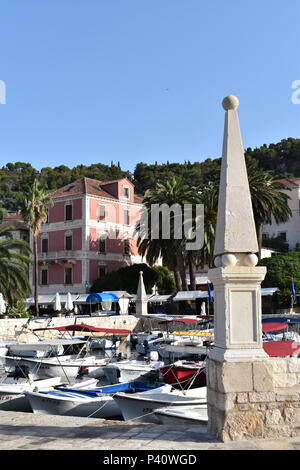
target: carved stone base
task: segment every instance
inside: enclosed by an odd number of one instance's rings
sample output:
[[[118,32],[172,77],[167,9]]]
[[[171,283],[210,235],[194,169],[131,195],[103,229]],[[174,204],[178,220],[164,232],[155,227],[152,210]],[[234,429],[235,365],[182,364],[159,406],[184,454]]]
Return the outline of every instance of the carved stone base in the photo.
[[[254,362],[223,362],[215,361],[209,358],[207,366],[207,392],[209,424],[208,431],[214,438],[224,441],[258,438],[266,438],[289,437],[300,435],[300,388],[297,384],[292,387],[277,388],[278,376],[277,371],[279,363],[280,368],[284,367],[283,360],[287,369],[295,370],[294,362],[282,359],[280,363],[271,359]],[[288,381],[288,375],[295,376],[295,372],[285,373]]]

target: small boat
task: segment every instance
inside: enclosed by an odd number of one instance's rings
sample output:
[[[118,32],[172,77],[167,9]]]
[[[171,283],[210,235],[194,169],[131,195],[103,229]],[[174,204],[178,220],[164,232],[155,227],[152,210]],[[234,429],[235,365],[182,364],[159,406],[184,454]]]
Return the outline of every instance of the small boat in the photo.
[[[107,381],[112,384],[132,381],[143,375],[156,371],[158,375],[159,369],[165,364],[161,361],[155,361],[147,360],[143,361],[139,360],[124,360],[111,363],[109,363],[102,368]]]
[[[54,356],[63,355],[65,354],[65,350],[64,346],[70,346],[70,341],[68,341],[57,339],[51,340],[42,340],[35,343],[18,343],[18,342],[7,345],[8,349],[7,356],[17,356],[35,358],[47,357]]]
[[[126,329],[114,328],[102,328],[82,323],[83,324],[72,324],[64,326],[43,328],[38,328],[33,331],[54,330],[59,332],[64,335],[68,334],[69,335],[74,334],[76,331],[77,336],[81,336],[87,338],[90,343],[90,347],[94,348],[105,349],[109,349],[114,346],[118,341],[118,346],[120,343],[120,337],[126,337],[131,334],[131,330]]]
[[[125,421],[132,420],[146,422],[159,423],[154,413],[154,411],[160,408],[186,406],[190,408],[207,404],[206,394],[207,392],[206,387],[197,388],[189,390],[177,390],[170,387],[167,392],[163,389],[146,392],[136,393],[131,395],[120,392],[115,394],[114,398],[121,410]]]
[[[90,367],[96,368],[106,364],[107,360],[97,358],[93,356],[80,357],[72,355],[67,356],[58,356],[43,358],[38,358],[6,356],[1,357],[2,363],[6,372],[10,373],[14,373],[16,369],[22,370],[25,377],[29,377],[30,376],[35,379],[57,377],[57,376],[62,377],[63,380],[69,382],[74,382],[80,371],[84,368],[88,371]]]
[[[19,379],[7,378],[3,380],[0,384],[0,410],[13,411],[31,411],[29,404],[24,394],[25,391],[34,389],[35,388],[44,388],[48,389],[53,386],[61,384],[61,377],[49,379],[43,380],[31,381],[24,379]]]
[[[162,384],[149,384],[145,382],[131,382],[131,383],[111,385],[88,390],[83,390],[77,391],[72,388],[58,387],[52,391],[36,392],[32,391],[25,393],[28,399],[33,412],[37,413],[68,416],[74,416],[100,418],[113,418],[121,415],[121,412],[116,402],[114,401],[113,396],[116,392],[121,390],[126,394],[133,394],[138,390],[150,390],[159,388],[165,386]]]
[[[300,342],[292,341],[266,341],[264,342],[263,343],[263,348],[266,353],[271,357],[299,357],[300,355]]]
[[[0,410],[30,412],[32,411],[29,403],[25,395],[25,392],[35,390],[37,391],[54,389],[55,386],[62,385],[61,377],[54,377],[56,378],[38,380],[18,379],[7,377],[0,384]],[[82,388],[86,389],[90,387],[95,387],[97,380],[93,379],[90,379],[82,381],[73,384],[73,388],[78,390]]]
[[[153,414],[158,420],[160,424],[171,425],[204,425],[206,426],[208,422],[207,405],[203,404],[204,405],[193,407],[193,408],[182,406],[163,408],[156,410]]]
[[[159,346],[162,345],[170,344],[174,342],[174,339],[170,337],[170,338],[164,335],[159,335],[157,336],[153,335],[149,335],[149,337],[144,339],[142,343],[137,343],[135,348],[136,350],[139,354],[144,356],[149,354],[154,351],[158,351]]]
[[[161,367],[160,370],[163,376],[164,382],[172,385],[176,388],[192,388],[206,386],[206,367],[204,361],[200,362],[188,361],[181,360],[175,362],[172,364]]]
[[[207,347],[200,343],[195,343],[191,341],[180,339],[182,340],[175,341],[170,344],[160,344],[157,349],[159,356],[163,359],[171,359],[169,358],[176,359],[187,358],[191,356],[203,356],[207,355]]]
[[[291,341],[300,342],[300,336],[298,332],[288,328],[289,326],[294,324],[295,320],[282,318],[281,320],[279,317],[277,321],[262,321],[263,342],[270,341]],[[278,321],[283,320],[285,321]]]
[[[6,356],[9,350],[9,346],[13,344],[16,344],[16,341],[14,340],[9,340],[7,341],[0,341],[0,357],[5,356]],[[3,361],[3,360],[1,361],[0,359],[0,365]]]
[[[119,348],[120,344],[120,340],[117,338],[111,338],[113,339],[105,338],[91,338],[90,341],[90,348],[91,350],[95,349],[98,350],[111,351],[115,351]]]

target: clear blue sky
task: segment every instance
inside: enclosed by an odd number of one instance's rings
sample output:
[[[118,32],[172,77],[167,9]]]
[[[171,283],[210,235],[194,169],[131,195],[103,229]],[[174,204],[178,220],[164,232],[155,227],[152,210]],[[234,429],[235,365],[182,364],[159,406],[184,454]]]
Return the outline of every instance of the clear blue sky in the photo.
[[[300,79],[300,0],[60,0],[0,0],[0,79],[6,83],[6,105],[0,105],[0,167],[9,162],[26,161],[35,167],[82,164],[120,162],[122,168],[133,170],[137,162],[196,161],[221,156],[223,121],[222,98],[228,94],[236,94],[240,100],[239,114],[245,148],[277,142],[286,137],[300,137],[300,106],[292,103],[292,82]]]

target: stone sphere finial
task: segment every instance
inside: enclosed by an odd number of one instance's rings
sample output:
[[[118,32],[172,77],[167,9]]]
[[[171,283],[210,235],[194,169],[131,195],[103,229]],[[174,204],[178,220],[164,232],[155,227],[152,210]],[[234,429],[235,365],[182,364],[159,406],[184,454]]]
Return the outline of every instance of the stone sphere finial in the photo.
[[[225,110],[236,110],[239,105],[239,100],[236,96],[232,95],[229,95],[224,98],[222,102],[222,105]]]

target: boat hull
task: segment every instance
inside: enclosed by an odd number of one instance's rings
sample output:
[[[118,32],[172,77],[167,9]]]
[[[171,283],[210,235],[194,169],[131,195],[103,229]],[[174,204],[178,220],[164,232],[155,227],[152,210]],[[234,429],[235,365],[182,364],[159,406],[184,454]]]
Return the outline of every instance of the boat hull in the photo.
[[[66,362],[63,358],[40,359],[30,358],[14,357],[6,356],[4,366],[6,372],[13,373],[17,367],[24,370],[24,373],[35,379],[42,379],[47,378],[60,377],[64,380],[70,381],[74,381],[77,376],[82,365],[85,365],[83,361],[70,361]]]
[[[67,416],[87,417],[98,418],[110,418],[122,415],[121,414],[119,407],[114,401],[112,397],[108,396],[86,400],[75,399],[60,397],[51,397],[50,395],[33,392],[28,392],[26,395],[32,409],[33,413]]]
[[[208,420],[207,407],[208,406],[204,405],[200,408],[189,409],[191,408],[178,407],[174,409],[163,408],[159,409],[154,413],[156,418],[159,420],[160,424],[171,425],[202,425],[206,428]]]
[[[189,388],[190,386],[195,387],[199,387],[206,386],[206,379],[205,368],[200,366],[196,367],[191,367],[180,365],[172,364],[174,365],[163,367],[160,369],[163,375],[165,383],[171,384],[175,387]]]
[[[28,412],[32,412],[31,407],[25,395],[23,394],[19,394],[1,393],[0,396],[0,411],[13,411]]]
[[[142,394],[127,395],[123,393],[118,393],[114,396],[114,400],[116,401],[122,412],[123,417],[125,421],[131,421],[131,420],[144,422],[159,423],[159,421],[154,412],[159,408],[183,406],[197,406],[206,404],[206,397],[191,397],[182,395],[182,392],[174,393],[155,393],[147,395],[146,393]]]

